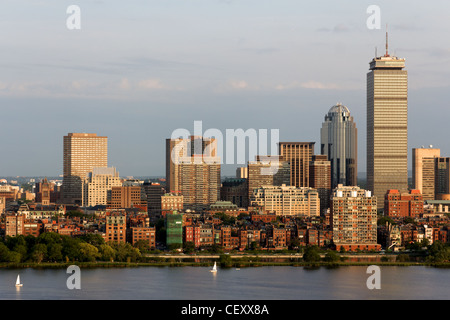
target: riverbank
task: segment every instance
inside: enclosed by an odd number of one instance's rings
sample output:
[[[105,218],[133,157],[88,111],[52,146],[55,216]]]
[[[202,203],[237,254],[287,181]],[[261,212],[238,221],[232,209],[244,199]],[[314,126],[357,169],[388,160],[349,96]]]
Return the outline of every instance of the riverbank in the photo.
[[[426,261],[398,261],[398,255],[378,255],[374,254],[344,255],[340,255],[339,260],[333,261],[325,261],[325,255],[321,255],[321,261],[308,262],[303,260],[303,256],[298,254],[290,255],[277,254],[269,255],[265,254],[257,255],[231,255],[224,254],[220,255],[146,255],[142,261],[136,262],[131,261],[125,262],[108,262],[104,261],[86,262],[71,261],[67,262],[45,262],[37,263],[33,262],[11,263],[0,263],[0,268],[32,268],[39,269],[66,268],[71,265],[76,265],[82,268],[122,268],[145,267],[182,267],[186,266],[209,267],[216,261],[221,268],[242,268],[251,267],[274,266],[311,267],[330,267],[363,266],[375,265],[382,266],[400,266],[404,267],[413,266],[422,266],[450,268],[450,262],[435,263]]]

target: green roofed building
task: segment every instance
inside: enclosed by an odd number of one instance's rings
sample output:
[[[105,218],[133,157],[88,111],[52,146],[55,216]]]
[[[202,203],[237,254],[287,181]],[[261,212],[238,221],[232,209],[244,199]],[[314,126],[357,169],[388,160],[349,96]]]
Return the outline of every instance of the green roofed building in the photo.
[[[174,212],[174,214],[167,214],[165,222],[166,222],[166,244],[168,247],[173,246],[177,246],[177,245],[181,247],[183,243],[183,215],[178,213]]]

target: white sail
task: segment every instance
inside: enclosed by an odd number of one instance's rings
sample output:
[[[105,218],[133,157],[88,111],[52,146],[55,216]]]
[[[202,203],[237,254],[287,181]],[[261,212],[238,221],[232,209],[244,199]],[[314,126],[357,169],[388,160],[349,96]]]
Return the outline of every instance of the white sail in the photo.
[[[22,286],[22,284],[20,282],[20,275],[18,275],[17,278],[16,282],[16,286]]]
[[[216,272],[217,271],[216,262],[215,262],[213,267],[211,271],[212,272]]]

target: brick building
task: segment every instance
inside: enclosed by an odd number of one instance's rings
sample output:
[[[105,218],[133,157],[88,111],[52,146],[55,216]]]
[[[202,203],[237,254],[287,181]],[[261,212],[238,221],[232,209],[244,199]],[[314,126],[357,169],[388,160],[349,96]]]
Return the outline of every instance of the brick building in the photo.
[[[385,200],[384,215],[393,218],[397,218],[412,217],[414,218],[419,217],[423,214],[424,210],[424,204],[423,197],[419,190],[410,190],[409,193],[402,193],[398,190],[390,189],[392,190],[388,190],[385,196]]]

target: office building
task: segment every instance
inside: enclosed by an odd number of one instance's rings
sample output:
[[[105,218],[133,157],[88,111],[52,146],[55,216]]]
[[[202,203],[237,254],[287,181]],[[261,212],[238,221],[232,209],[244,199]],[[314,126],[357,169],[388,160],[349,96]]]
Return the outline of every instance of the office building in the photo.
[[[236,205],[241,208],[248,208],[248,179],[242,178],[229,178],[222,182],[221,191],[221,197],[220,197],[222,201],[228,201]]]
[[[330,198],[332,189],[331,184],[331,163],[328,159],[328,155],[313,155],[312,161],[310,165],[310,187],[316,189],[319,195],[320,201],[320,207],[321,215],[325,216],[328,208],[330,207]]]
[[[143,191],[146,195],[147,201],[147,209],[149,214],[152,218],[157,217],[161,214],[161,196],[165,194],[165,188],[159,183],[155,182],[145,181],[142,186]]]
[[[98,136],[94,133],[69,133],[64,139],[63,166],[63,181],[62,190],[63,202],[69,204],[73,203],[81,205],[82,199],[82,182],[88,173],[92,171],[94,167],[107,167],[108,156],[107,147],[107,137],[103,136]]]
[[[143,196],[140,186],[112,186],[110,194],[110,198],[108,198],[108,207],[111,209],[140,208],[147,209],[147,203]]]
[[[314,142],[279,142],[279,156],[283,158],[283,160],[290,163],[290,182],[288,185],[299,187],[309,187],[309,169],[311,161],[314,154]]]
[[[436,159],[440,157],[440,149],[434,148],[431,146],[428,148],[412,148],[412,178],[413,188],[418,190],[423,196],[424,200],[435,200]]]
[[[238,167],[236,170],[236,178],[239,179],[247,179],[248,177],[248,167]]]
[[[254,190],[262,186],[273,186],[290,185],[291,179],[290,171],[291,169],[290,163],[278,156],[256,156],[256,161],[248,161],[248,174],[247,185],[248,189],[246,202],[251,205],[249,200],[253,194]]]
[[[450,157],[439,157],[435,159],[435,196],[437,200],[450,199]]]
[[[405,67],[405,60],[388,54],[388,46],[386,41],[386,55],[379,57],[375,57],[370,63],[370,71],[367,75],[367,179],[368,187],[378,199],[383,199],[388,189],[408,190],[408,144],[408,76]],[[383,201],[378,201],[378,207],[383,208]]]
[[[166,139],[166,192],[179,194],[183,195],[184,203],[184,208],[199,211],[207,209],[212,204],[220,199],[221,171],[221,161],[217,154],[217,143],[216,139],[196,136],[192,136],[187,139]]]
[[[83,191],[82,196],[82,207],[91,207],[95,206],[100,205],[106,206],[111,195],[111,191],[113,187],[122,187],[122,180],[119,176],[119,174],[114,167],[109,167],[105,168],[101,167],[102,168],[94,168],[87,176],[83,181],[82,188]]]
[[[357,186],[357,129],[349,110],[346,106],[338,103],[329,110],[322,125],[321,132],[321,154],[327,156],[331,166],[331,188],[336,188],[338,184],[349,186]]]

